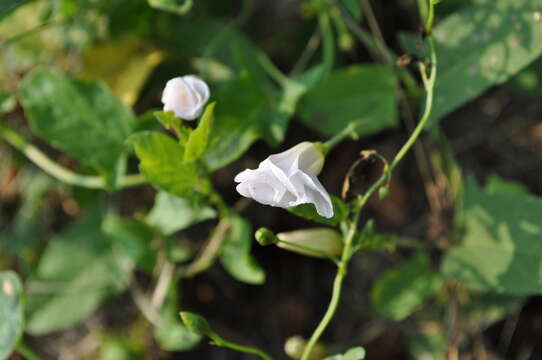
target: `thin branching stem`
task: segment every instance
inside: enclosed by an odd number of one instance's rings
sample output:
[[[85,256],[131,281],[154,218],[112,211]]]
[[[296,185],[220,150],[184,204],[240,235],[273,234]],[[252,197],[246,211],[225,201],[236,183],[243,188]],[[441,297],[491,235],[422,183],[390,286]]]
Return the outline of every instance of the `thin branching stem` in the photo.
[[[357,224],[358,224],[361,212],[361,208],[358,208],[355,212],[352,222],[350,223],[348,232],[345,239],[345,246],[342,253],[341,259],[338,265],[338,269],[333,283],[332,296],[326,312],[316,329],[314,331],[306,346],[302,355],[301,360],[308,360],[312,350],[327,327],[335,314],[339,304],[341,296],[344,280],[347,273],[347,267],[353,252],[352,248],[354,239],[357,232]]]
[[[12,146],[23,153],[26,157],[45,172],[51,176],[62,182],[70,185],[96,189],[108,189],[108,185],[103,177],[97,176],[79,174],[62,166],[50,158],[34,145],[28,142],[25,138],[15,131],[0,123],[0,137]],[[118,185],[121,188],[137,186],[147,182],[141,174],[125,175],[120,181]]]
[[[408,139],[399,151],[389,166],[375,183],[367,190],[365,194],[359,197],[353,211],[354,215],[352,220],[348,225],[348,231],[345,237],[345,244],[336,276],[333,285],[332,296],[326,312],[311,337],[304,350],[301,360],[308,360],[312,350],[331,321],[338,307],[341,295],[343,282],[347,272],[347,266],[354,252],[353,248],[353,244],[356,234],[361,211],[367,203],[372,194],[383,185],[391,175],[392,171],[401,161],[412,147],[429,121],[432,109],[437,71],[437,59],[435,45],[432,35],[432,28],[434,16],[434,4],[432,0],[428,0],[429,4],[428,18],[425,27],[431,54],[429,76],[427,76],[427,71],[424,65],[420,63],[420,70],[426,94],[424,111],[418,124]],[[348,136],[348,132],[343,132],[337,136],[337,139],[343,139]],[[338,141],[334,138],[329,147],[334,146]]]
[[[262,351],[258,349],[241,345],[229,342],[229,341],[222,340],[220,343],[214,343],[214,345],[224,347],[240,352],[257,355],[259,357],[264,360],[272,360],[272,359],[269,355]]]

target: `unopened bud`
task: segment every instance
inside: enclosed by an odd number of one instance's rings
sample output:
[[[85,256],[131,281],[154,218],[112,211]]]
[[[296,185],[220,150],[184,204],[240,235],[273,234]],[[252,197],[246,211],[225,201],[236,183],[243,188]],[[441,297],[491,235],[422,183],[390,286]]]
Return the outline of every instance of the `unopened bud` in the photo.
[[[383,199],[389,195],[389,190],[388,186],[384,186],[379,189],[379,197],[381,200]]]
[[[266,228],[262,227],[256,231],[255,236],[256,241],[262,246],[266,246],[278,243],[280,241],[279,240],[272,231]]]
[[[304,255],[323,258],[327,254],[334,256],[338,256],[342,253],[343,245],[341,236],[337,231],[327,228],[315,228],[311,229],[305,229],[282,233],[277,234],[277,238],[282,241],[276,245],[284,249]]]
[[[187,312],[180,312],[180,317],[184,324],[190,331],[200,335],[211,336],[213,333],[208,323],[204,318],[199,315],[193,313]]]

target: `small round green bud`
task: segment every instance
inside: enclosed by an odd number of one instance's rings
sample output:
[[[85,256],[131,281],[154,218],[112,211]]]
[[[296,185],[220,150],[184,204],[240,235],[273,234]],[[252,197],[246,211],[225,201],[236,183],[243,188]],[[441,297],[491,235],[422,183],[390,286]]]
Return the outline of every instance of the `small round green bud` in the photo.
[[[381,187],[379,190],[379,198],[382,199],[383,199],[389,195],[389,189],[386,185],[385,187]]]
[[[262,227],[256,231],[255,236],[256,241],[262,246],[266,246],[278,243],[280,241],[279,240],[272,231],[266,228]]]

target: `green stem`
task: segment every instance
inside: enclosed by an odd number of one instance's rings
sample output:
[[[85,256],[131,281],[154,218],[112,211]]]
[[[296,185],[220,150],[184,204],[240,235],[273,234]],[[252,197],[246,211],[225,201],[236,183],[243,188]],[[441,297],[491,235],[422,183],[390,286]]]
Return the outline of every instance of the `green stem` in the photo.
[[[418,124],[407,141],[402,147],[393,160],[390,165],[388,171],[383,174],[369,189],[364,195],[365,201],[382,185],[389,176],[389,175],[401,161],[414,144],[430,119],[433,105],[435,81],[436,81],[437,67],[437,62],[434,39],[433,39],[432,35],[428,35],[427,39],[429,43],[431,54],[431,66],[430,75],[424,82],[426,90],[426,100],[423,114]],[[422,72],[422,78],[425,76],[424,71],[424,66],[421,64],[420,69]]]
[[[35,146],[31,144],[19,134],[15,131],[1,124],[0,125],[0,136],[7,142],[15,148],[22,152],[26,157],[45,172],[60,181],[70,185],[96,189],[107,189],[108,187],[103,177],[78,174],[60,165],[51,159]],[[130,187],[140,185],[146,182],[141,174],[124,176],[120,181],[119,187]]]
[[[223,43],[227,39],[232,36],[233,32],[231,31],[222,31],[211,41],[204,51],[202,58],[204,59],[203,66],[199,74],[204,78],[208,78],[209,68],[209,63],[212,57],[216,51]],[[229,25],[233,28],[240,28],[248,19],[252,13],[254,6],[253,0],[243,0],[241,9],[236,19]]]
[[[342,6],[340,6],[337,0],[332,0],[330,1],[341,9],[341,13],[346,24],[354,36],[357,37],[360,42],[363,43],[371,54],[373,58],[378,59],[387,64],[394,70],[405,86],[406,90],[409,94],[418,94],[417,88],[418,89],[416,81],[407,68],[401,67],[396,67],[394,63],[398,56],[384,43],[380,43],[373,35],[362,28]]]
[[[245,353],[252,354],[259,356],[261,359],[268,360],[272,360],[272,359],[269,355],[262,351],[258,349],[240,345],[223,340],[222,340],[218,343],[214,343],[214,345],[229,348],[233,350]]]
[[[264,352],[258,349],[248,347],[228,342],[222,345],[233,350],[256,355],[265,360],[272,360],[272,358]]]
[[[322,9],[319,14],[318,19],[320,30],[322,35],[323,63],[324,70],[323,71],[323,76],[325,77],[329,75],[333,68],[334,61],[335,55],[335,45],[334,38],[329,16],[326,10]]]
[[[280,85],[284,88],[288,86],[291,81],[286,75],[279,70],[267,56],[266,54],[260,51],[257,55],[257,59],[260,64],[267,74]]]
[[[24,344],[22,342],[16,345],[16,351],[21,355],[27,360],[40,360],[42,359],[29,348]]]
[[[352,247],[354,238],[356,233],[361,211],[361,208],[357,208],[355,213],[353,221],[351,222],[349,230],[345,240],[345,246],[342,253],[341,259],[338,265],[338,269],[333,283],[332,296],[326,312],[305,347],[302,355],[301,360],[308,360],[313,349],[335,314],[339,304],[341,296],[344,280],[347,273],[348,264],[352,256]]]
[[[424,26],[425,32],[426,30],[427,35],[431,36],[432,34],[434,20],[435,14],[434,5],[435,0],[426,0],[429,1],[429,6],[427,16],[427,20]]]
[[[426,76],[425,67],[421,64],[420,69],[426,92],[426,100],[423,114],[417,126],[407,141],[400,150],[388,168],[381,176],[367,191],[360,199],[354,211],[354,218],[350,225],[338,270],[334,281],[331,299],[326,312],[324,316],[312,335],[307,345],[304,350],[301,360],[308,360],[311,352],[333,317],[337,309],[341,295],[343,282],[346,275],[347,267],[354,251],[352,247],[352,243],[355,236],[361,211],[366,204],[371,195],[388,179],[392,170],[396,167],[413,145],[425,127],[430,118],[433,104],[434,90],[437,71],[437,61],[435,45],[432,35],[432,29],[434,13],[434,4],[432,0],[429,0],[429,9],[428,20],[426,24],[426,30],[431,53],[431,65],[429,78]],[[337,139],[333,138],[330,143],[331,147],[343,138],[346,136],[342,133],[337,136]]]
[[[427,0],[417,0],[420,17],[420,21],[423,22],[428,16],[428,9]]]
[[[352,137],[356,136],[355,130],[360,124],[360,122],[352,122],[347,125],[343,130],[333,137],[324,143],[324,148],[326,155],[330,151],[338,144],[348,137]]]

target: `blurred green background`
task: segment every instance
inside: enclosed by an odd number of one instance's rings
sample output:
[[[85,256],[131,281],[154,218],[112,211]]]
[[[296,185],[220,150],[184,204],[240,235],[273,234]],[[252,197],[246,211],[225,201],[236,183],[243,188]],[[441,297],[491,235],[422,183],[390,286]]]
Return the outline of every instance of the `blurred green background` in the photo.
[[[418,6],[424,1],[308,0],[181,1],[109,0],[0,0],[0,136],[0,194],[0,359],[182,359],[251,359],[247,356],[212,346],[186,329],[176,314],[182,309],[202,314],[226,338],[264,349],[276,359],[287,359],[284,349],[287,338],[298,335],[308,338],[329,301],[334,272],[333,264],[253,243],[253,231],[264,225],[277,233],[315,225],[286,211],[241,199],[234,187],[234,175],[273,154],[303,141],[326,141],[352,121],[363,121],[357,139],[344,142],[329,155],[320,178],[330,193],[340,195],[345,174],[363,149],[374,149],[391,160],[413,129],[425,96],[415,66],[427,58]],[[542,358],[542,124],[542,0],[443,0],[437,5],[436,34],[439,62],[435,105],[430,128],[392,176],[389,197],[372,200],[363,216],[376,227],[364,251],[352,260],[339,312],[322,339],[323,352],[333,354],[361,344],[367,351],[367,359],[504,359],[533,360]],[[161,108],[160,96],[167,79],[193,73],[208,81],[216,106],[216,120],[205,161],[221,196],[241,214],[210,267],[189,278],[183,275],[205,247],[217,223],[217,212],[209,204],[192,202],[193,190],[172,194],[145,184],[120,190],[119,173],[136,173],[138,164],[125,138],[138,131],[162,129],[151,113]],[[107,190],[66,185],[37,168],[9,139],[13,129],[65,168],[105,180]],[[368,168],[359,186],[379,175],[378,169]],[[162,298],[154,298],[161,281],[169,284]],[[129,126],[120,130],[119,117]]]

